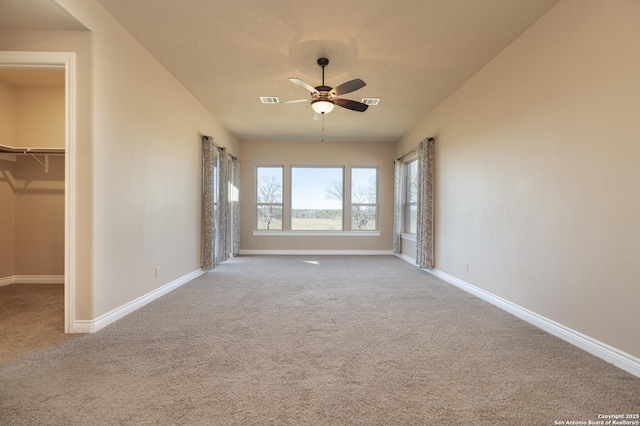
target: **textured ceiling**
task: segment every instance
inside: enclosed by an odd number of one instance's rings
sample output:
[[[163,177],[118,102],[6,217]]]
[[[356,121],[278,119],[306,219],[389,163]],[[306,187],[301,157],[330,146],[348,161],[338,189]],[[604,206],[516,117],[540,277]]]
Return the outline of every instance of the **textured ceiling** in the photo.
[[[324,141],[396,141],[420,120],[556,4],[559,0],[330,0],[316,2],[296,0],[97,0],[240,140],[321,140],[322,121],[313,121],[311,107],[305,103],[269,105],[260,103],[260,96],[278,96],[281,101],[307,98],[309,94],[286,79],[294,76],[316,86],[321,84],[321,71],[316,62],[320,56],[330,59],[325,75],[326,84],[333,87],[358,77],[367,83],[366,87],[342,97],[359,101],[364,97],[381,97],[380,104],[360,113],[337,107],[324,120]],[[43,16],[50,15],[49,25],[72,26],[76,24],[61,12],[53,0],[0,0],[0,28],[7,28],[7,13],[22,20],[25,30],[42,24]]]

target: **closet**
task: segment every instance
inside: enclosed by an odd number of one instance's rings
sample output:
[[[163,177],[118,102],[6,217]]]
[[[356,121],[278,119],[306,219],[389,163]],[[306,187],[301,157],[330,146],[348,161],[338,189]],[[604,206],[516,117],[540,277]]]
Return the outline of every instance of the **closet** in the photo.
[[[16,69],[2,68],[0,72],[0,286],[23,283],[64,284],[65,196],[65,87],[64,70],[54,69]]]

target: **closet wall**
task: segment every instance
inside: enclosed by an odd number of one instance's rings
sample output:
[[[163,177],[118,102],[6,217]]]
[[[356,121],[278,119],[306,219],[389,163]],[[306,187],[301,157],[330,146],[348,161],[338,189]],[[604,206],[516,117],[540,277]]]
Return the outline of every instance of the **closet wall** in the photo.
[[[13,283],[15,277],[27,275],[49,277],[64,275],[64,156],[49,156],[47,169],[30,155],[0,154],[0,285]],[[0,74],[0,144],[12,147],[64,147],[64,74],[51,70],[12,70],[3,70]],[[45,156],[37,155],[37,159],[45,164]]]

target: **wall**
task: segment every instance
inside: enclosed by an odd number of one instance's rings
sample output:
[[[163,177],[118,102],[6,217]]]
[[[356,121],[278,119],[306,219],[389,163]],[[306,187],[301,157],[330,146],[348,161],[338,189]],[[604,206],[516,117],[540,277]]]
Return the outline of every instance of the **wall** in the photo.
[[[49,173],[32,157],[12,154],[3,154],[4,161],[0,161],[0,278],[7,278],[16,275],[64,275],[64,158],[50,156]],[[32,86],[14,85],[0,81],[0,111],[3,123],[0,132],[2,144],[16,147],[45,146],[64,147],[64,87],[36,85]],[[37,156],[41,161],[45,161],[43,156]]]
[[[64,209],[65,169],[64,156],[49,156],[49,172],[45,173],[44,167],[30,156],[17,156],[15,172],[15,275],[64,275]],[[38,156],[40,160],[44,162],[43,156]]]
[[[59,0],[60,4],[91,30],[92,41],[93,173],[93,319],[122,306],[200,268],[201,133],[211,135],[219,145],[227,146],[232,154],[237,155],[237,142],[200,103],[94,0]],[[153,273],[156,266],[160,266],[160,275],[157,279]]]
[[[93,188],[92,165],[93,158],[92,147],[92,60],[91,33],[78,31],[41,31],[19,30],[0,30],[0,50],[7,51],[68,52],[74,52],[76,60],[76,126],[73,130],[76,136],[75,193],[75,228],[73,232],[76,247],[74,269],[76,281],[75,290],[75,319],[91,319],[93,310],[93,228],[93,202],[92,198]]]
[[[242,141],[240,153],[241,163],[241,184],[242,190],[240,194],[241,216],[241,238],[240,245],[242,250],[278,250],[293,251],[316,250],[369,251],[392,251],[393,196],[393,170],[394,144],[388,143],[273,142],[263,141]],[[253,235],[256,225],[256,166],[268,166],[271,165],[283,165],[287,174],[287,167],[311,165],[324,166],[368,166],[379,167],[379,201],[380,205],[379,222],[380,236],[355,237],[351,236],[275,236]],[[290,197],[287,187],[284,187],[284,198]]]
[[[14,192],[15,180],[15,162],[4,160],[0,158],[0,285],[2,285],[2,279],[15,275],[15,196]]]
[[[635,357],[640,357],[640,321],[637,311],[640,289],[636,266],[640,253],[640,196],[639,140],[640,56],[636,54],[640,45],[640,3],[633,1],[565,0],[555,7],[428,116],[398,144],[397,154],[404,152],[428,135],[436,138],[436,268]],[[463,269],[466,262],[471,265],[468,273]]]
[[[0,154],[0,279],[15,275],[15,199],[14,192],[15,170],[15,155]],[[15,90],[13,85],[0,80],[0,124],[0,144],[12,146],[15,142],[16,122]]]
[[[76,200],[76,320],[92,321],[193,271],[200,268],[201,134],[210,134],[219,145],[227,146],[232,154],[238,155],[238,142],[126,31],[94,0],[58,0],[59,4],[91,30],[87,32],[0,30],[0,50],[75,52],[77,61]],[[160,277],[154,278],[155,266],[160,266]]]
[[[16,142],[16,92],[14,86],[4,81],[0,80],[0,117],[3,117],[0,121],[0,145],[14,146]]]
[[[34,85],[32,86],[16,86],[16,138],[14,146],[19,147],[65,147],[65,86],[52,86]]]

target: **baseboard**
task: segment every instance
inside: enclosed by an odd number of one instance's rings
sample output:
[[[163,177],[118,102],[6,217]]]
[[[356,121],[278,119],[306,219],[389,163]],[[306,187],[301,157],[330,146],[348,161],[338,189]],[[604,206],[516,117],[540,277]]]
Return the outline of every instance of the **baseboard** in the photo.
[[[172,291],[203,274],[204,270],[200,269],[190,273],[171,282],[149,293],[119,307],[93,320],[77,320],[74,322],[73,333],[92,333],[98,331],[151,302]]]
[[[608,362],[625,371],[640,378],[640,359],[567,327],[493,294],[436,269],[426,271],[439,278],[498,307],[503,310],[585,351]]]
[[[417,266],[416,263],[416,259],[408,256],[401,253],[394,253],[395,255],[396,256],[408,263],[413,264],[411,265]]]
[[[0,287],[13,284],[64,284],[64,275],[15,275],[11,276],[0,278]]]
[[[394,253],[390,250],[240,250],[240,255],[393,255]]]

